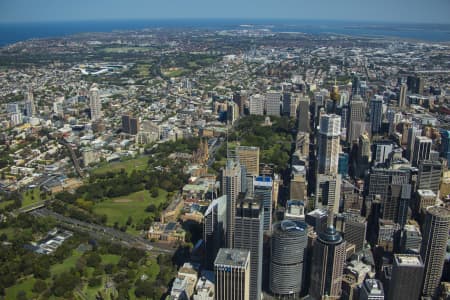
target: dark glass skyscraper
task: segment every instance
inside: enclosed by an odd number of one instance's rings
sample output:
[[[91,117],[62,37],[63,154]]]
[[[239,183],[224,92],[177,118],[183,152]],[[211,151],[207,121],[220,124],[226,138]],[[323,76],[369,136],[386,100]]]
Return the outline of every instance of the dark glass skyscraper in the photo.
[[[261,197],[248,195],[244,197],[244,194],[240,194],[239,198],[236,204],[234,226],[235,226],[234,237],[234,248],[239,249],[245,249],[250,251],[250,300],[258,300],[261,298],[262,278],[263,239],[263,210]]]
[[[338,299],[341,294],[341,290],[343,270],[346,257],[346,243],[340,234],[333,226],[329,226],[324,232],[319,233],[318,237],[313,247],[311,279],[311,283],[309,291],[310,295],[315,299],[322,299],[322,297],[327,295],[332,299]]]

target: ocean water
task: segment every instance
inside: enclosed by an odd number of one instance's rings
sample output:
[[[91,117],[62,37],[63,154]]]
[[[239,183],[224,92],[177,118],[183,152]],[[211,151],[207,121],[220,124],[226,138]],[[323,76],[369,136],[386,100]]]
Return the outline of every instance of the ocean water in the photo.
[[[58,37],[85,32],[110,32],[116,30],[137,30],[149,28],[201,28],[217,30],[226,30],[244,28],[240,25],[252,25],[256,28],[269,28],[275,32],[301,32],[309,34],[319,34],[330,33],[354,36],[392,37],[441,42],[450,42],[450,24],[439,25],[435,24],[399,24],[352,22],[343,21],[281,20],[210,20],[206,19],[198,20],[191,19],[187,20],[179,19],[175,20],[141,20],[91,21],[63,22],[8,23],[0,23],[0,47],[20,41],[37,38]]]

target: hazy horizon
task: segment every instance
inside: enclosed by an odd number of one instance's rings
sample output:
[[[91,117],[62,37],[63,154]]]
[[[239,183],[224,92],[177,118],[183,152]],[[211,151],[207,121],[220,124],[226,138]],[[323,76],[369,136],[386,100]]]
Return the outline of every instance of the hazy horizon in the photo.
[[[375,23],[437,24],[449,24],[450,1],[446,0],[399,0],[395,1],[383,0],[376,1],[370,0],[343,0],[339,2],[332,0],[319,0],[315,1],[293,0],[276,1],[272,0],[249,0],[245,1],[231,0],[225,2],[210,0],[172,0],[168,1],[158,0],[149,1],[145,0],[81,0],[75,1],[47,0],[36,1],[30,0],[3,0],[0,4],[0,23],[62,22],[148,20],[216,19],[241,20],[288,20],[335,21]]]

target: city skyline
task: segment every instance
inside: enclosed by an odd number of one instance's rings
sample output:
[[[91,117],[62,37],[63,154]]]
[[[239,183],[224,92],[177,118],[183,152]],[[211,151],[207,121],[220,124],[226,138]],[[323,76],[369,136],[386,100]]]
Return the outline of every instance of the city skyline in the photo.
[[[287,0],[284,4],[269,0],[244,2],[233,0],[225,2],[214,2],[203,0],[189,2],[178,0],[174,0],[169,3],[163,1],[149,2],[141,0],[134,0],[131,6],[129,2],[116,0],[109,1],[99,0],[94,2],[85,0],[69,2],[46,0],[37,3],[27,0],[3,1],[0,5],[0,23],[17,22],[76,21],[127,20],[196,19],[239,19],[256,20],[261,19],[339,21],[405,23],[419,23],[450,24],[447,13],[450,9],[450,2],[442,0],[434,0],[425,2],[418,0],[409,1],[405,0],[393,1],[346,0],[338,3],[330,0],[325,0],[314,2]],[[409,14],[400,14],[399,12],[407,10]],[[286,9],[287,5],[291,9]]]

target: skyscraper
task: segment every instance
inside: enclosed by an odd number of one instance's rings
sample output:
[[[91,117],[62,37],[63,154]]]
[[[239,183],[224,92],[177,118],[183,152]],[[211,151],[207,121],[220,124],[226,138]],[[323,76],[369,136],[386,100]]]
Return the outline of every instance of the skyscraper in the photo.
[[[205,245],[205,251],[206,255],[205,260],[205,264],[208,269],[212,269],[213,265],[219,249],[225,244],[225,236],[226,214],[226,195],[225,195],[213,200],[204,214],[203,231],[203,238]]]
[[[367,222],[365,218],[357,213],[353,212],[345,212],[342,214],[344,218],[344,227],[343,232],[345,241],[355,245],[355,251],[358,252],[363,250],[366,238]]]
[[[29,87],[27,91],[25,102],[25,107],[26,115],[27,117],[31,117],[35,116],[36,112],[36,107],[34,99],[33,91],[31,87]]]
[[[430,138],[423,136],[416,136],[415,138],[413,152],[411,164],[414,166],[418,167],[421,160],[429,160],[432,143],[432,141]]]
[[[320,174],[338,174],[338,162],[340,150],[340,135],[341,131],[340,124],[341,120],[340,116],[332,114],[330,115],[325,114],[321,116],[320,121],[320,127],[318,141],[318,165],[317,172]]]
[[[359,300],[385,300],[383,286],[380,280],[367,278],[364,281],[361,288]]]
[[[372,131],[372,133],[378,133],[380,132],[382,119],[383,111],[382,107],[383,105],[383,100],[382,96],[376,95],[375,97],[371,99],[370,104],[370,119]]]
[[[299,112],[298,119],[298,131],[303,132],[309,132],[310,130],[310,98],[307,96],[301,96],[299,100],[298,107]]]
[[[260,197],[257,199],[261,199],[263,208],[264,231],[270,231],[272,223],[272,196],[273,182],[271,177],[265,176],[259,176],[255,178],[253,186],[254,186],[254,193],[255,197]]]
[[[366,122],[366,109],[365,102],[359,97],[355,97],[350,101],[349,106],[349,114],[348,121],[349,123],[347,127],[347,142],[351,143],[359,137],[364,131],[362,132],[355,130],[355,122]]]
[[[399,169],[398,170],[394,169],[372,168],[369,177],[369,186],[367,199],[372,200],[378,195],[381,201],[382,211],[381,218],[394,221],[398,215],[398,206],[401,195],[401,189],[403,184],[410,184],[410,174],[409,170]]]
[[[245,196],[241,194],[236,206],[234,241],[234,248],[239,249],[245,249],[250,251],[250,300],[256,300],[261,298],[262,280],[262,269],[263,247],[263,210],[260,197],[255,196],[254,198],[250,195]]]
[[[406,84],[403,83],[400,88],[399,103],[399,107],[402,108],[406,108],[406,100],[407,88],[408,88]]]
[[[420,129],[414,126],[412,126],[412,127],[408,129],[407,146],[407,148],[406,157],[411,161],[413,157],[414,149],[415,138],[421,135],[421,133]]]
[[[289,92],[283,92],[282,97],[282,109],[283,115],[288,116],[290,116],[291,110],[291,103],[294,102],[295,102],[295,97]]]
[[[444,262],[450,225],[450,210],[446,208],[437,206],[434,206],[427,209],[422,235],[423,237],[421,249],[421,257],[424,263],[424,277],[422,293],[423,296],[434,297],[436,296],[442,273]]]
[[[138,133],[139,129],[139,123],[138,119],[128,114],[122,116],[122,132],[132,135],[136,135]]]
[[[322,208],[334,213],[334,214],[338,213],[339,209],[341,189],[341,174],[331,175],[327,175],[319,174],[317,178],[316,187],[316,197],[315,208]]]
[[[421,292],[421,286],[423,278],[424,266],[421,258],[419,255],[395,254],[394,256],[391,279],[387,300],[402,300],[419,299]]]
[[[339,299],[341,293],[341,289],[343,270],[346,257],[346,243],[333,226],[329,226],[326,230],[318,234],[317,240],[314,242],[311,269],[311,282],[309,292],[314,299],[323,299],[324,296],[328,296],[331,299]]]
[[[441,133],[441,156],[448,160],[449,162],[450,160],[450,130],[442,130]]]
[[[227,300],[231,299],[240,300],[250,300],[250,252],[251,251],[239,249],[231,249],[221,248],[218,253],[214,263],[215,279],[215,300]]]
[[[260,151],[259,147],[240,146],[236,146],[236,153],[238,158],[241,165],[245,166],[247,175],[258,176],[259,176],[259,155]]]
[[[102,117],[101,103],[99,95],[99,90],[97,86],[97,84],[93,84],[90,89],[89,92],[90,110],[91,116],[91,120],[93,121],[100,120]]]
[[[225,169],[222,170],[222,194],[226,195],[227,199],[226,220],[227,220],[226,231],[226,244],[228,248],[233,248],[233,234],[235,230],[234,226],[236,201],[241,190],[241,168],[240,163],[231,159],[228,159]]]
[[[274,91],[270,91],[266,93],[265,98],[266,115],[271,116],[280,116],[280,102],[281,96],[279,92]]]
[[[419,161],[419,168],[417,188],[420,189],[424,189],[433,191],[437,196],[438,192],[439,194],[440,184],[443,168],[441,162],[437,161],[425,160]]]
[[[270,290],[275,294],[279,296],[298,296],[302,289],[303,277],[303,270],[305,257],[307,246],[307,224],[303,222],[297,222],[285,220],[274,224],[271,242],[270,278]]]
[[[261,115],[261,117],[264,113],[264,102],[265,100],[263,96],[259,94],[254,95],[250,96],[249,105],[249,111],[250,115]]]

